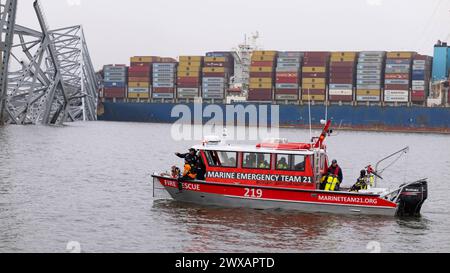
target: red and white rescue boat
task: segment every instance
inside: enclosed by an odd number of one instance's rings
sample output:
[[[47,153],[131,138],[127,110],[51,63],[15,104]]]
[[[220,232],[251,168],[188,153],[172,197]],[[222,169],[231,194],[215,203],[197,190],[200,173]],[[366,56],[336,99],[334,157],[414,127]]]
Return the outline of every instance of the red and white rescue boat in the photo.
[[[328,191],[320,190],[321,178],[326,173],[328,164],[327,149],[323,142],[330,131],[331,122],[328,121],[320,137],[316,138],[314,144],[302,143],[291,143],[281,140],[273,141],[252,146],[234,146],[225,144],[218,137],[205,140],[203,144],[193,147],[199,154],[205,178],[200,180],[191,180],[183,181],[167,173],[153,174],[154,183],[160,183],[173,199],[184,202],[225,207],[263,209],[276,209],[295,210],[314,213],[319,212],[329,213],[402,216],[419,216],[422,205],[427,198],[427,183],[425,179],[403,185],[394,190],[382,188],[371,188],[357,192],[352,192],[343,188],[338,191]]]

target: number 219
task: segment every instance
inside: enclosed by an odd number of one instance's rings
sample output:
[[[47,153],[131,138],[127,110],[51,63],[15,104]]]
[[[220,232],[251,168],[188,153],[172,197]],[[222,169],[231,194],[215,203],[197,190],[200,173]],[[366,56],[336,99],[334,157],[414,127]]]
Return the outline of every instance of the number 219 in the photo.
[[[261,198],[263,195],[263,190],[261,189],[253,189],[245,188],[245,192],[244,197],[251,198]]]

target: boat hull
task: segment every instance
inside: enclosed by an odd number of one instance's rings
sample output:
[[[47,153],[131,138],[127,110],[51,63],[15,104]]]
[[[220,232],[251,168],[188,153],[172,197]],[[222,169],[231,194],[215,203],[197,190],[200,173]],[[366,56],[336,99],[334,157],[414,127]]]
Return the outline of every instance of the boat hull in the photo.
[[[233,185],[214,185],[214,183],[194,182],[183,182],[183,189],[180,191],[176,180],[164,178],[157,178],[161,184],[174,200],[208,206],[215,206],[231,208],[245,208],[267,210],[277,210],[275,209],[298,211],[312,213],[354,214],[361,215],[374,215],[395,216],[397,211],[397,206],[394,204],[372,205],[350,204],[343,202],[331,202],[307,200],[306,196],[314,195],[323,196],[322,200],[329,200],[338,195],[341,195],[341,199],[350,198],[354,198],[363,200],[364,198],[377,199],[381,199],[376,196],[360,195],[350,193],[346,194],[340,193],[329,193],[321,191],[296,191],[289,188],[287,195],[284,189],[270,189],[266,187],[249,187]],[[246,196],[245,192],[251,192],[256,189],[262,189],[267,193],[268,197]],[[226,191],[229,194],[216,193]],[[277,194],[284,197],[276,197]],[[292,195],[292,198],[287,197]]]

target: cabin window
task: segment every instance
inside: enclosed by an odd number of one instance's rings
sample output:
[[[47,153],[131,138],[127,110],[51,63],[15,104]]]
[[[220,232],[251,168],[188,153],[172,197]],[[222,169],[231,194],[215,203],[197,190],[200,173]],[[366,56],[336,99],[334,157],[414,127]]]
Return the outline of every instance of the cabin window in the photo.
[[[276,170],[290,170],[290,161],[291,163],[290,155],[277,155],[277,159],[276,162],[277,162],[276,166]]]
[[[305,156],[301,155],[294,155],[293,158],[293,170],[296,171],[305,171]]]
[[[243,168],[260,169],[270,169],[271,165],[270,164],[271,160],[271,156],[270,154],[256,153],[243,153]]]
[[[296,171],[303,172],[305,169],[305,156],[301,155],[285,155],[279,154],[277,155],[276,164],[276,169],[279,170],[284,171],[282,170]]]
[[[213,151],[205,151],[205,154],[208,161],[208,165],[212,167],[221,167],[236,168],[237,166],[237,152],[233,152]]]

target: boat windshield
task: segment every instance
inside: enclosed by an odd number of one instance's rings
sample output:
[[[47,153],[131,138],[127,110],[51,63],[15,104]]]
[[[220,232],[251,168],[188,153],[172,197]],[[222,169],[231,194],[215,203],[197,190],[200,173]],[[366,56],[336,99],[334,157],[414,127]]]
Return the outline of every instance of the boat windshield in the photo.
[[[205,154],[208,161],[208,165],[214,167],[225,167],[236,168],[237,166],[237,152],[212,151],[205,151]]]

